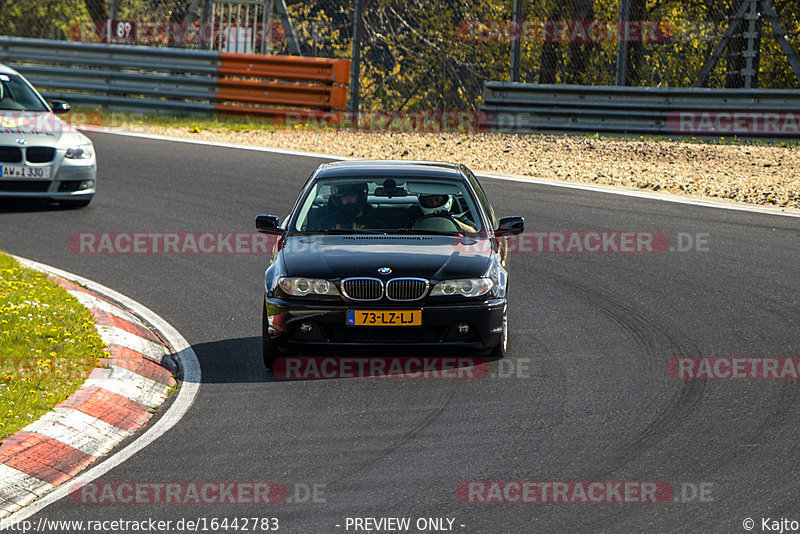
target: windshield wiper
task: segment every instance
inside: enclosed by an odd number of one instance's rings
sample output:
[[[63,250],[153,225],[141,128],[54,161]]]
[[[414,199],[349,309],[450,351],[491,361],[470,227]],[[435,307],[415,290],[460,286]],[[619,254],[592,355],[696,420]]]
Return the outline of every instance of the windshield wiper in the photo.
[[[344,235],[357,233],[360,234],[373,234],[382,233],[382,230],[351,229],[330,229],[326,230],[311,231],[308,233],[316,233],[328,235]]]
[[[415,229],[401,228],[403,229],[395,229],[384,232],[387,233],[410,234],[431,235],[454,236],[461,236],[465,235],[461,232],[453,231],[439,231],[435,230]]]

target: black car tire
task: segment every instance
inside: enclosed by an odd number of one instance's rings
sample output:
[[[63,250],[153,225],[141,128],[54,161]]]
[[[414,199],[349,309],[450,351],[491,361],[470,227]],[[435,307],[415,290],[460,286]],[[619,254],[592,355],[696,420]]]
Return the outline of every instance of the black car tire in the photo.
[[[270,343],[268,328],[269,324],[267,315],[266,302],[263,303],[262,322],[262,348],[263,360],[265,367],[269,370],[271,370],[275,362],[279,356],[277,347],[274,344]]]

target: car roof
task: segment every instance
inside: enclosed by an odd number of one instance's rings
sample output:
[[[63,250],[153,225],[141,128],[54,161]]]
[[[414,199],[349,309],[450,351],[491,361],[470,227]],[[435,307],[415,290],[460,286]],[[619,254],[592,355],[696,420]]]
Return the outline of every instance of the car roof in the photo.
[[[318,168],[315,177],[320,178],[360,176],[405,176],[434,177],[454,179],[463,179],[463,175],[458,164],[439,162],[383,160],[361,160],[359,161],[342,161],[323,164]]]
[[[9,74],[18,75],[19,73],[15,70],[1,63],[0,64],[0,74]]]

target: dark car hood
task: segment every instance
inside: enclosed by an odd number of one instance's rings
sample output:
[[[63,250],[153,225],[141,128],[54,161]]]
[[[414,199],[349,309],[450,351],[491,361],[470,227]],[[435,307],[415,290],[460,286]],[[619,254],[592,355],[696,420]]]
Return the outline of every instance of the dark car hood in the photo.
[[[411,276],[437,280],[483,276],[492,251],[491,246],[486,239],[459,238],[446,236],[390,236],[384,235],[340,236],[296,236],[288,238],[282,254],[287,275],[333,279],[360,276],[391,278],[402,276]],[[381,275],[377,270],[382,267],[391,267],[391,274]]]

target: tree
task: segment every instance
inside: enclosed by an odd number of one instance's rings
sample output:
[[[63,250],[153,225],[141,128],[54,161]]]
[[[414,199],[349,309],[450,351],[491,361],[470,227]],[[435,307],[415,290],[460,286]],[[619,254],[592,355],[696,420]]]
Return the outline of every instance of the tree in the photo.
[[[86,9],[87,10],[92,21],[103,21],[108,19],[108,11],[107,6],[105,0],[84,0]]]
[[[587,66],[591,55],[595,52],[597,45],[591,41],[583,42],[574,41],[570,43],[569,52],[569,59],[567,65],[566,83],[575,84],[586,83]],[[594,10],[594,0],[574,0],[574,6],[572,12],[572,20],[578,23],[595,19]]]
[[[640,40],[632,40],[628,43],[627,52],[627,85],[634,86],[640,84],[641,79],[641,68],[643,64],[644,54],[644,43]],[[628,21],[622,21],[623,24],[629,24],[633,21],[643,21],[648,19],[647,13],[646,0],[630,0],[630,13]]]
[[[554,36],[550,35],[551,38],[546,38],[542,46],[542,50],[540,62],[540,70],[539,83],[546,84],[553,84],[558,83],[558,72],[561,68],[562,64],[562,55],[559,43],[555,42]],[[547,21],[560,21],[566,18],[568,11],[568,7],[567,2],[561,1],[556,1],[551,7],[546,18]]]

